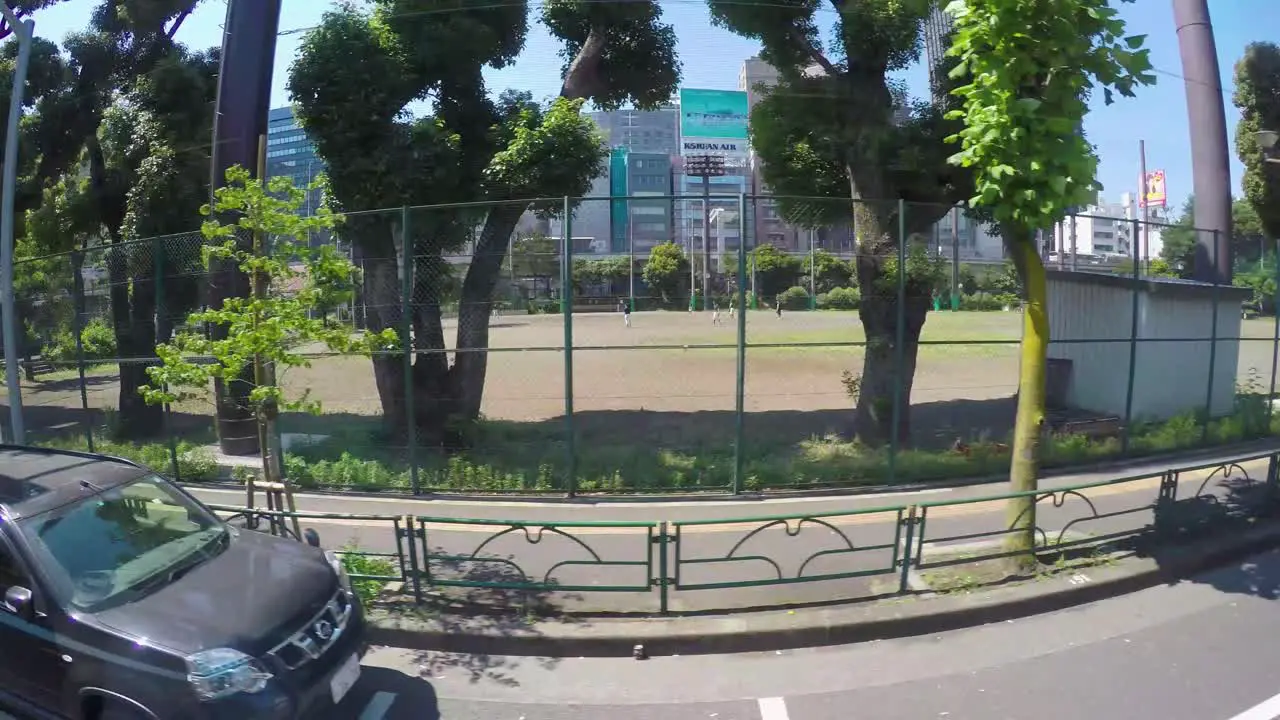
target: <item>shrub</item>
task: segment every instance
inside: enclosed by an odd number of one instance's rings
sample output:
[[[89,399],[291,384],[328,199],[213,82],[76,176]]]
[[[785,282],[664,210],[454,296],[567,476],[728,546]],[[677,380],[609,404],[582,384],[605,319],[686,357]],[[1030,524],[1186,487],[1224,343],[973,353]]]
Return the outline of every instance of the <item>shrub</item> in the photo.
[[[804,310],[809,308],[809,294],[805,288],[798,286],[794,286],[785,290],[780,297],[780,301],[783,307],[788,310]]]
[[[117,352],[114,330],[104,321],[99,319],[93,319],[81,329],[81,338],[84,360],[101,360],[115,357]],[[69,329],[58,333],[50,344],[45,347],[44,356],[52,362],[75,362],[77,356],[74,335]]]
[[[824,295],[819,295],[817,306],[821,309],[844,310],[853,310],[858,308],[860,301],[860,291],[855,287],[836,287]]]

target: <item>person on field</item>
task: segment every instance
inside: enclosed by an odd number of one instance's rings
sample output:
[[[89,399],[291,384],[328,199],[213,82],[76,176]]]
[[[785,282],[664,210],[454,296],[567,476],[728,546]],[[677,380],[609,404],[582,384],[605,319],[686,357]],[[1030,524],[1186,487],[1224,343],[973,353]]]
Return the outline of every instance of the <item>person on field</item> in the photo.
[[[631,311],[630,304],[625,300],[619,300],[619,309],[623,315],[625,327],[631,327],[631,317],[630,313]]]
[[[712,321],[713,325],[720,325],[721,323],[720,310],[719,312],[718,302],[714,302],[713,304]]]
[[[782,318],[782,295],[778,294],[775,298],[775,311],[778,318]]]

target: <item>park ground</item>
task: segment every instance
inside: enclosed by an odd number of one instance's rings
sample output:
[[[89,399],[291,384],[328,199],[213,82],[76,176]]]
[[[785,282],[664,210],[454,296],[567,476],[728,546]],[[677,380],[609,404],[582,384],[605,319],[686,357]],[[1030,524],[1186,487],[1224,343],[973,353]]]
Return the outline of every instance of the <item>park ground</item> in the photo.
[[[573,421],[584,474],[595,474],[601,490],[610,487],[609,473],[670,476],[659,485],[700,486],[728,475],[734,434],[737,322],[722,311],[717,325],[709,312],[640,312],[627,328],[620,313],[581,313],[573,315]],[[836,476],[849,449],[841,442],[851,434],[852,403],[840,379],[844,371],[860,371],[864,336],[855,311],[784,312],[748,312],[744,431],[751,460],[748,473],[806,473],[788,464],[798,454],[813,464],[836,465]],[[943,450],[957,441],[1005,440],[1013,421],[1021,315],[1016,312],[942,312],[931,313],[925,326],[912,395],[912,445]],[[477,446],[476,463],[499,468],[498,474],[535,473],[534,484],[545,484],[565,453],[565,326],[561,315],[507,315],[494,318],[483,413],[487,421]],[[288,416],[284,431],[332,436],[331,449],[383,460],[397,456],[395,442],[378,435],[379,402],[368,358],[326,356],[288,373],[283,382],[293,394],[306,390],[324,406],[322,417]],[[74,371],[63,371],[23,385],[30,426],[37,433],[74,433],[83,419],[79,382]],[[1271,385],[1274,324],[1269,318],[1244,321],[1238,361],[1238,383],[1263,392]],[[108,425],[119,399],[115,365],[98,365],[87,372],[87,405]],[[189,401],[174,409],[172,427],[190,436],[209,435],[213,406],[205,401]],[[614,482],[643,487],[647,481],[615,477]],[[479,478],[472,483],[482,487],[506,481]]]

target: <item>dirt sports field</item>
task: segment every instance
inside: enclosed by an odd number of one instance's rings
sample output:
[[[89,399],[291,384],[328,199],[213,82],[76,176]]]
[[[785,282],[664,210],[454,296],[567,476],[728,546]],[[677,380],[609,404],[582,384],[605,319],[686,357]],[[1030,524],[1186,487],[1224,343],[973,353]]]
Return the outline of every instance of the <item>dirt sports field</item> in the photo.
[[[634,314],[629,329],[619,313],[584,313],[573,316],[573,365],[574,411],[589,442],[594,429],[614,435],[611,441],[662,442],[664,435],[731,429],[734,406],[736,321],[722,311],[719,325],[712,323],[711,313],[650,312]],[[946,442],[955,437],[1003,436],[1012,420],[1021,318],[1017,312],[934,312],[925,325],[925,342],[988,341],[1002,344],[930,345],[922,346],[912,399],[915,441],[926,445]],[[850,402],[840,381],[842,371],[861,368],[860,347],[752,347],[747,354],[746,401],[748,432],[763,432],[766,426],[807,434],[843,433],[848,430]],[[557,315],[511,315],[493,319],[492,348],[483,412],[489,420],[550,421],[565,414],[565,383],[562,317]],[[328,414],[375,416],[380,408],[368,359],[356,357],[319,358],[312,367],[290,371],[285,384],[296,391],[308,386]],[[762,345],[859,342],[864,339],[855,312],[787,312],[780,319],[768,310],[748,313],[747,343]],[[23,386],[31,429],[65,428],[82,416],[79,384],[73,372],[61,372]],[[1261,389],[1270,384],[1274,325],[1271,319],[1245,321],[1242,335],[1258,340],[1242,342],[1239,363],[1241,381],[1253,374]],[[88,401],[91,408],[107,411],[119,404],[113,366],[94,367],[88,378]],[[184,414],[211,416],[211,407],[186,403]],[[725,345],[705,350],[695,345]]]

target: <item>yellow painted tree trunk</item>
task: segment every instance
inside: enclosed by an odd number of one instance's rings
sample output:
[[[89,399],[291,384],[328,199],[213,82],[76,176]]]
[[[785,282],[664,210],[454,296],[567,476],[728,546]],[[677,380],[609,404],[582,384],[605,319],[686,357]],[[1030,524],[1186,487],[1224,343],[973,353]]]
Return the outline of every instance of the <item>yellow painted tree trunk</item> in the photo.
[[[1010,491],[1027,492],[1036,490],[1040,460],[1040,447],[1045,416],[1046,384],[1046,362],[1049,339],[1047,288],[1045,270],[1032,233],[1010,237],[1010,248],[1023,283],[1024,299],[1019,388],[1010,473]],[[1029,494],[1008,500],[1006,550],[1017,555],[1012,556],[1011,563],[1020,571],[1035,565],[1035,497]]]

